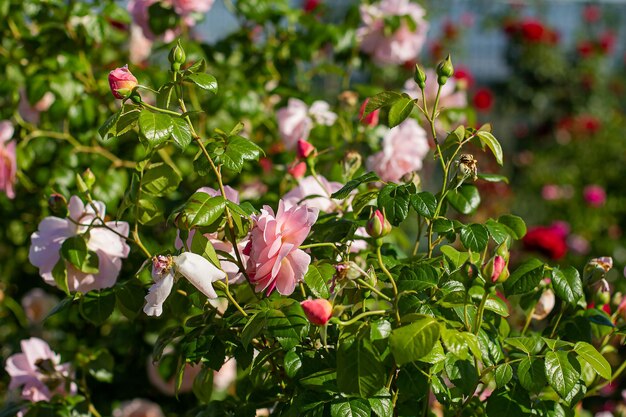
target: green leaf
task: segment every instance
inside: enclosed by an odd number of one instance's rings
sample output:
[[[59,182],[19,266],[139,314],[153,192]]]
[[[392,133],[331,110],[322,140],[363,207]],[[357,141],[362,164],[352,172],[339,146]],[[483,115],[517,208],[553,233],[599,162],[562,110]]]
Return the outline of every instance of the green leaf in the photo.
[[[321,264],[317,265],[311,264],[304,277],[305,282],[315,297],[318,298],[328,299],[330,295],[327,283],[332,279],[334,272],[334,267],[329,264]]]
[[[436,319],[429,317],[423,317],[408,325],[397,328],[392,331],[389,344],[392,353],[398,365],[400,366],[407,363],[416,361],[430,352],[439,337],[440,331],[439,325]]]
[[[441,339],[447,350],[451,352],[460,359],[468,359],[470,351],[480,358],[481,354],[478,342],[476,335],[467,332],[463,332],[445,327],[442,326],[441,331]]]
[[[166,141],[171,136],[173,123],[172,118],[168,115],[160,113],[154,113],[144,108],[139,115],[139,129],[141,134],[148,142],[152,146],[158,145]]]
[[[575,360],[565,351],[547,351],[545,358],[545,374],[550,385],[557,393],[561,398],[566,399],[570,393],[574,390],[580,376],[580,364]]]
[[[139,222],[143,225],[153,225],[162,221],[163,219],[163,214],[162,210],[157,203],[157,200],[153,198],[146,195],[145,197],[141,198],[137,201],[137,217]]]
[[[192,140],[192,136],[190,128],[186,120],[182,118],[178,118],[174,117],[176,118],[172,118],[172,130],[171,134],[174,141],[180,148],[184,150],[190,144]]]
[[[92,357],[87,367],[89,374],[97,380],[103,382],[107,382],[109,383],[113,381],[113,376],[114,358],[108,351],[103,349],[95,353],[95,357]]]
[[[490,395],[487,401],[486,411],[487,417],[529,417],[536,414],[530,412],[530,402],[526,393],[522,394],[521,395],[520,390],[512,391],[508,389],[499,389]]]
[[[83,236],[76,235],[66,239],[61,246],[61,254],[63,258],[81,272],[90,273],[98,273],[99,259],[96,253],[88,250],[85,240],[84,240]]]
[[[386,375],[382,360],[380,355],[368,339],[352,336],[341,339],[338,344],[337,357],[337,382],[339,389],[343,392],[350,394],[357,394],[362,397],[367,398],[375,394],[384,386]]]
[[[102,325],[113,312],[116,300],[114,292],[105,290],[100,292],[95,291],[91,291],[87,293],[81,298],[79,306],[79,311],[84,318],[91,323],[97,326]]]
[[[229,139],[223,153],[217,160],[230,170],[237,173],[241,172],[245,161],[250,160],[257,160],[260,156],[262,152],[260,147],[249,140],[240,136],[234,136]]]
[[[294,300],[281,300],[281,303],[275,306],[280,308],[274,308],[268,311],[266,316],[267,324],[267,334],[276,338],[284,349],[290,349],[298,344],[306,334],[309,328],[309,323],[305,316],[299,303]]]
[[[330,406],[331,417],[369,417],[371,414],[370,406],[367,400],[360,398],[356,398],[352,399],[345,399],[333,401]]]
[[[547,384],[544,360],[540,358],[535,358],[527,357],[522,359],[518,366],[517,373],[521,385],[527,390],[534,393],[539,393]]]
[[[574,347],[574,351],[595,370],[598,375],[607,380],[611,380],[612,372],[610,364],[591,344],[582,341],[576,343]]]
[[[473,362],[467,359],[460,359],[449,353],[446,357],[444,364],[446,373],[451,382],[465,394],[470,395],[473,393],[478,382],[478,372]]]
[[[510,313],[507,304],[499,297],[495,295],[490,294],[485,304],[485,309],[494,312],[499,315],[503,317],[508,317]]]
[[[460,232],[460,238],[462,243],[466,248],[476,252],[481,252],[486,248],[489,238],[489,236],[487,228],[481,224],[471,224],[463,227]]]
[[[564,301],[573,306],[583,297],[583,286],[582,281],[578,272],[574,267],[570,266],[562,270],[555,268],[552,271],[551,281],[556,295]]]
[[[134,128],[137,123],[139,116],[141,112],[141,107],[135,105],[125,104],[122,109],[120,117],[117,119],[115,127],[115,136],[120,136]]]
[[[511,275],[508,280],[504,282],[504,288],[507,295],[516,295],[525,294],[534,291],[543,278],[544,274],[544,264],[540,261],[536,259],[530,259],[518,267]]]
[[[417,213],[426,218],[430,219],[434,218],[436,210],[437,205],[437,201],[434,195],[428,192],[419,192],[421,193],[410,195],[410,203],[411,205]]]
[[[284,366],[285,372],[289,378],[294,378],[302,366],[302,360],[298,355],[295,350],[290,350],[285,354],[284,361]]]
[[[378,205],[380,209],[384,211],[386,217],[392,225],[397,226],[408,216],[410,195],[406,186],[402,185],[386,185],[380,192],[378,198]]]
[[[389,106],[402,98],[403,94],[398,92],[390,91],[385,91],[380,93],[379,93],[369,99],[364,112],[364,116],[365,116],[374,111],[383,107]]]
[[[513,373],[512,367],[507,363],[497,366],[494,372],[495,381],[498,388],[502,388],[512,379]]]
[[[503,153],[502,148],[499,142],[490,132],[484,131],[477,131],[476,135],[478,136],[483,147],[486,145],[490,148],[499,165],[503,165]]]
[[[254,337],[255,338],[266,327],[267,319],[266,321],[267,314],[266,316],[267,311],[261,311],[256,314],[251,318],[248,321],[244,327],[241,334],[241,341],[244,347],[247,347]]]
[[[518,240],[524,237],[526,233],[527,229],[524,220],[517,216],[513,215],[504,215],[498,218],[498,222],[506,226],[510,229],[510,234],[514,239]]]
[[[468,252],[460,252],[453,247],[448,245],[440,246],[440,250],[449,261],[452,265],[455,270],[461,267],[465,262],[469,260],[470,256]]]
[[[338,389],[336,385],[337,376],[337,372],[333,369],[327,369],[320,371],[316,372],[300,379],[299,383],[306,388],[318,391],[322,391],[337,392]]]
[[[352,191],[356,189],[360,184],[376,181],[380,179],[377,174],[373,172],[369,172],[359,177],[349,181],[340,189],[332,194],[331,198],[340,200],[344,199],[350,195]]]
[[[154,196],[163,196],[176,190],[182,179],[176,170],[172,167],[164,163],[156,163],[151,165],[148,169],[144,171],[141,183],[141,187],[143,191]]]
[[[121,116],[122,111],[120,110],[109,117],[98,130],[99,134],[103,140],[107,140],[111,137],[117,137],[117,132],[116,128],[117,122]]]
[[[540,352],[544,345],[544,340],[539,337],[512,337],[505,339],[505,343],[506,343],[530,355],[535,355]]]
[[[221,269],[221,264],[217,256],[215,249],[209,239],[205,237],[202,233],[194,233],[191,244],[190,250],[194,253],[198,254],[209,260],[212,264]]]
[[[405,93],[403,93],[402,96],[391,105],[388,112],[388,124],[390,128],[392,128],[398,125],[408,118],[415,106],[413,100]]]
[[[509,183],[509,181],[507,177],[503,175],[496,174],[482,173],[478,173],[477,176],[480,179],[487,182],[492,182],[496,183],[499,182],[503,182],[507,184]]]
[[[56,263],[51,272],[55,282],[58,288],[68,295],[70,294],[68,287],[67,272],[66,265],[64,259],[58,259],[60,260]]]
[[[186,80],[188,80],[192,82],[202,89],[209,91],[213,93],[217,93],[218,87],[217,82],[215,77],[209,74],[203,73],[194,73],[186,76]]]
[[[379,417],[393,417],[393,407],[391,397],[386,389],[382,390],[375,396],[367,399],[373,412]]]
[[[496,244],[500,244],[506,240],[510,237],[510,229],[506,226],[492,219],[488,219],[485,225],[487,228],[491,237]]]
[[[196,192],[186,202],[182,212],[186,218],[188,227],[201,226],[208,226],[220,219],[226,206],[226,200],[221,196],[212,197],[208,194],[203,192]]]
[[[138,280],[130,280],[120,286],[116,285],[115,289],[116,303],[117,308],[128,318],[132,320],[141,312],[144,304],[145,289],[143,288]]]
[[[472,185],[463,185],[456,190],[451,190],[445,197],[452,207],[462,214],[470,214],[477,209],[481,201],[478,189]]]
[[[419,264],[413,267],[405,267],[401,269],[397,286],[398,286],[399,291],[415,291],[419,292],[436,286],[438,282],[438,273],[435,268],[427,264]]]

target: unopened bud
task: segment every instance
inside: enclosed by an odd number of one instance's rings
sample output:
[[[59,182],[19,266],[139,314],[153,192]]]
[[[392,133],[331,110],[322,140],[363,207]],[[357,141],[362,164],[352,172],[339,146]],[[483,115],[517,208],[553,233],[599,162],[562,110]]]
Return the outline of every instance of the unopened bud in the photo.
[[[510,255],[509,249],[506,241],[503,242],[495,248],[495,254],[501,256],[508,263]]]
[[[138,81],[130,71],[127,65],[111,71],[108,78],[110,89],[115,98],[120,99],[128,98],[138,84]]]
[[[168,59],[172,66],[172,71],[179,71],[181,67],[186,61],[186,55],[184,50],[179,40],[176,45],[171,49],[169,54]]]
[[[438,78],[438,85],[442,85],[446,84],[448,78],[450,78],[454,73],[454,69],[451,61],[450,54],[445,59],[438,64],[436,71]]]
[[[324,299],[317,299],[313,300],[306,300],[301,302],[301,306],[308,320],[313,324],[319,326],[324,326],[328,321],[331,318],[333,309],[332,304],[328,300]]]
[[[67,201],[63,195],[56,193],[52,193],[48,199],[48,205],[50,212],[56,216],[61,217],[66,217],[68,212],[67,205]]]
[[[349,179],[353,177],[354,175],[362,165],[362,156],[356,151],[351,150],[347,152],[343,160],[343,166],[344,176]]]
[[[426,83],[427,76],[426,75],[424,71],[420,68],[418,64],[416,64],[415,67],[414,80],[418,86],[421,90],[424,90]]]
[[[390,233],[392,229],[391,225],[380,210],[376,210],[368,221],[366,225],[366,231],[369,236],[376,238],[384,237]]]
[[[307,167],[305,162],[299,161],[301,162],[295,162],[290,165],[286,171],[296,179],[300,179],[303,178],[306,172]]]
[[[297,156],[300,158],[305,159],[309,157],[310,156],[315,156],[315,152],[316,150],[314,146],[309,142],[305,140],[301,139],[297,141]]]
[[[498,255],[494,255],[483,267],[483,276],[492,283],[502,282],[501,280],[506,280],[508,277],[508,270],[505,259]],[[506,273],[504,272],[506,269]]]
[[[587,283],[592,284],[604,279],[609,270],[613,267],[613,261],[611,257],[601,257],[592,259],[587,263],[583,271],[583,280]]]
[[[87,187],[87,188],[91,190],[94,184],[95,184],[96,178],[92,171],[88,168],[83,172],[82,177]]]
[[[368,97],[362,104],[360,108],[359,115],[359,119],[361,123],[367,126],[373,127],[378,125],[379,120],[379,116],[380,110],[378,109],[374,110],[369,113],[365,114],[366,107],[370,99]]]

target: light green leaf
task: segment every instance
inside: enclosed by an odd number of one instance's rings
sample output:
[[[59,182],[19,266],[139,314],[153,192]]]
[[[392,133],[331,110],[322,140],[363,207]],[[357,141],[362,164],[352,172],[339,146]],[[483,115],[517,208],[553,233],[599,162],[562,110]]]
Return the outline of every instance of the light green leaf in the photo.
[[[480,204],[481,199],[477,188],[473,185],[463,185],[456,190],[451,190],[445,197],[452,207],[462,214],[470,214],[476,210]]]
[[[168,115],[160,113],[154,113],[147,109],[141,111],[139,118],[139,129],[141,134],[148,142],[152,146],[158,145],[166,141],[171,135],[173,122],[171,117]]]
[[[591,344],[582,341],[576,343],[573,350],[598,373],[603,378],[607,380],[611,380],[612,372],[610,364]]]
[[[143,191],[154,196],[162,196],[175,191],[182,180],[182,178],[174,168],[164,163],[154,163],[145,171],[141,181],[141,187]]]
[[[388,124],[390,128],[397,126],[408,118],[415,106],[413,100],[405,93],[403,93],[402,96],[391,105],[388,112]]]
[[[439,337],[440,331],[438,322],[433,318],[425,316],[408,325],[397,328],[392,331],[389,344],[392,353],[398,365],[416,361],[430,352]]]
[[[527,390],[534,393],[540,392],[547,384],[544,360],[540,358],[532,357],[527,357],[522,359],[518,366],[517,373],[521,385]]]
[[[460,238],[462,243],[466,248],[471,250],[475,252],[480,252],[484,250],[487,245],[489,238],[489,234],[487,228],[481,224],[471,224],[463,227],[460,232]]]
[[[176,118],[172,118],[172,137],[174,141],[180,148],[184,150],[192,141],[192,137],[191,130],[186,120],[182,118],[178,118],[174,117]]]
[[[347,399],[337,400],[331,403],[330,408],[331,417],[369,417],[371,414],[370,406],[367,400],[360,398],[355,398],[353,399]]]
[[[476,134],[480,140],[480,141],[483,146],[486,145],[490,148],[499,165],[503,165],[503,153],[502,148],[499,142],[490,132],[486,131],[478,131]]]
[[[498,218],[498,222],[506,226],[510,229],[510,234],[514,239],[518,240],[524,237],[526,233],[527,229],[524,220],[517,216],[513,215],[504,215]]]
[[[328,284],[334,273],[334,267],[329,264],[321,264],[317,265],[311,264],[304,277],[305,282],[315,297],[319,298],[328,299],[330,295]]]
[[[568,353],[564,351],[547,351],[545,358],[545,374],[550,385],[559,395],[561,398],[566,399],[570,393],[574,390],[580,376],[580,365],[577,361],[572,359]]]
[[[190,74],[186,76],[186,80],[188,80],[192,82],[202,89],[209,91],[215,94],[218,89],[218,85],[215,77],[209,74],[203,73],[193,73],[195,74]]]

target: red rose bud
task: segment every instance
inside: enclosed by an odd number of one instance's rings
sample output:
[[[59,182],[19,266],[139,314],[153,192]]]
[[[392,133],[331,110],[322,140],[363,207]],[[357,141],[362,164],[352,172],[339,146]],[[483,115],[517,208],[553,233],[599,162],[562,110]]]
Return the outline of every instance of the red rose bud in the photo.
[[[300,158],[305,159],[314,154],[315,150],[315,148],[312,144],[305,140],[301,139],[297,141],[297,156]]]
[[[366,231],[369,236],[376,238],[384,237],[390,233],[392,229],[391,225],[380,210],[376,210],[368,221],[366,225]]]
[[[361,123],[367,126],[373,127],[378,125],[379,120],[379,108],[365,115],[365,110],[369,101],[368,97],[362,104],[359,111],[359,119]]]
[[[134,88],[138,85],[138,81],[134,75],[128,70],[128,66],[127,65],[111,71],[108,78],[111,91],[115,98],[120,99],[124,99],[130,96]]]
[[[316,299],[314,300],[306,300],[301,302],[301,306],[308,320],[313,324],[319,326],[324,326],[328,322],[332,315],[333,308],[331,303],[325,299]]]
[[[305,162],[295,162],[289,166],[287,170],[289,174],[293,176],[294,178],[299,179],[303,178],[306,172],[307,167]]]

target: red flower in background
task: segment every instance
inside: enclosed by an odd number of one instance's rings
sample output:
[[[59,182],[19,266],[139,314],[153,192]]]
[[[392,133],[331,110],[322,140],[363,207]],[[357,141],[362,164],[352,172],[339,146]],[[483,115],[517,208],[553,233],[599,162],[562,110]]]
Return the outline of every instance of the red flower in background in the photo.
[[[567,252],[567,245],[566,241],[567,233],[561,225],[556,223],[550,226],[537,226],[529,229],[523,239],[523,243],[526,249],[539,252],[554,260],[561,259]]]
[[[600,37],[599,42],[599,46],[603,53],[608,54],[613,53],[616,41],[616,35],[611,31],[605,31]]]
[[[546,33],[546,29],[542,22],[531,18],[529,18],[521,23],[520,29],[523,37],[527,40],[533,42],[539,42],[543,40]]]
[[[309,13],[313,12],[320,5],[321,1],[322,0],[305,0],[303,7],[304,12]]]
[[[463,67],[456,67],[454,73],[454,77],[457,82],[457,86],[461,89],[467,89],[473,86],[474,82],[474,79],[471,73],[467,68]]]
[[[493,93],[489,89],[485,88],[480,88],[475,94],[473,98],[474,105],[478,111],[486,112],[490,110],[493,104],[494,100]]]
[[[595,5],[587,5],[583,10],[583,16],[584,20],[588,23],[593,23],[598,21],[601,17],[601,10],[599,6]]]
[[[594,48],[594,46],[592,42],[588,40],[584,40],[579,42],[576,48],[581,57],[586,58],[590,56],[593,52]]]

